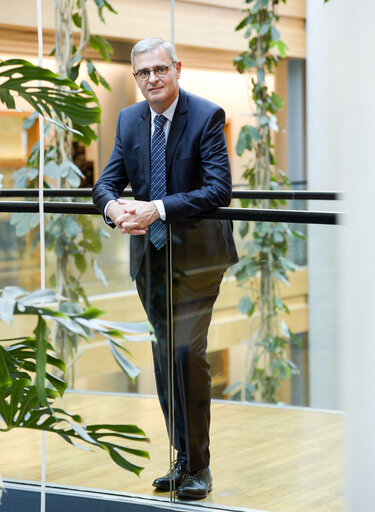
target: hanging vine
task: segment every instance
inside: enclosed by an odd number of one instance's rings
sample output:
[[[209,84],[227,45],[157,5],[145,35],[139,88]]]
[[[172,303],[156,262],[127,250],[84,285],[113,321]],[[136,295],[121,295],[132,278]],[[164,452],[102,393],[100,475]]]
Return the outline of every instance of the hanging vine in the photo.
[[[239,310],[251,318],[244,381],[235,383],[227,390],[236,399],[252,401],[258,399],[265,402],[274,403],[278,401],[277,393],[281,381],[299,371],[288,356],[288,348],[291,342],[299,342],[299,338],[293,334],[284,321],[280,322],[279,316],[281,312],[290,313],[281,296],[280,283],[288,283],[288,272],[296,270],[297,266],[287,258],[289,236],[304,236],[294,231],[286,223],[274,223],[256,222],[252,226],[247,222],[241,222],[239,231],[242,238],[250,238],[245,245],[247,252],[240,256],[239,262],[231,269],[240,286],[247,289],[239,304]],[[254,124],[242,126],[236,148],[237,154],[242,156],[246,150],[252,153],[243,175],[251,188],[267,190],[279,188],[279,183],[289,186],[288,178],[285,173],[275,167],[275,159],[273,149],[273,132],[278,130],[276,113],[283,109],[283,99],[268,87],[266,80],[266,73],[273,73],[279,61],[279,57],[285,57],[287,49],[276,26],[278,19],[274,9],[280,0],[245,0],[249,7],[246,16],[236,28],[237,31],[246,29],[245,36],[248,41],[248,49],[235,59],[234,63],[239,73],[248,73],[251,77],[251,99],[255,107]],[[246,208],[250,203],[265,208],[278,207],[283,202],[275,200],[250,201],[244,199],[241,204]]]
[[[86,216],[53,214],[46,216],[45,234],[46,238],[46,249],[55,253],[56,261],[56,271],[50,278],[50,286],[56,289],[59,296],[69,299],[59,302],[59,308],[62,312],[71,313],[80,308],[78,302],[81,298],[87,307],[91,305],[81,283],[82,276],[91,265],[98,279],[106,284],[105,277],[99,266],[95,256],[101,252],[103,246],[102,239],[108,233],[94,225],[93,221]],[[92,2],[96,4],[99,17],[104,23],[103,10],[116,12],[107,0],[55,0],[55,47],[51,55],[55,56],[57,71],[60,76],[77,83],[82,91],[87,91],[97,100],[88,81],[80,79],[81,66],[85,66],[91,82],[110,90],[110,86],[92,62],[84,53],[89,45],[99,53],[103,60],[109,61],[112,50],[110,45],[102,36],[91,34],[89,28],[88,11]],[[73,144],[75,140],[87,145],[98,138],[90,125],[67,119],[69,130],[65,130],[55,123],[46,124],[45,132],[46,140],[44,157],[46,178],[45,188],[77,188],[85,176],[73,160]],[[52,339],[53,345],[57,353],[67,364],[67,375],[69,384],[74,386],[74,363],[84,348],[78,346],[79,340],[78,336],[60,325],[55,323]],[[32,149],[25,167],[15,172],[13,176],[16,188],[36,187],[39,163],[39,142]],[[39,243],[39,234],[36,228],[39,221],[37,216],[15,214],[12,219],[17,236],[23,236],[32,230],[34,234],[32,249]],[[25,123],[25,128],[30,128],[37,118],[33,113]],[[74,35],[78,31],[78,44],[76,44]]]

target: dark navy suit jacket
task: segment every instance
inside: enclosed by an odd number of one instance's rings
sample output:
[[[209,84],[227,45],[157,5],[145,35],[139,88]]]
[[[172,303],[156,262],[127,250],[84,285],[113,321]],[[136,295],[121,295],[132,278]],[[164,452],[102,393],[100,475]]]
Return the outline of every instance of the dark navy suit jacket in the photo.
[[[167,182],[167,196],[163,198],[167,223],[173,224],[172,229],[174,243],[174,260],[183,272],[202,267],[220,267],[225,268],[238,260],[233,239],[231,223],[227,221],[199,220],[190,219],[197,214],[229,205],[231,198],[231,178],[227,147],[223,130],[225,119],[225,112],[221,108],[207,100],[188,93],[180,89],[179,98],[168,136],[166,152]],[[114,149],[99,179],[93,188],[93,202],[102,214],[108,201],[118,198],[126,186],[131,185],[136,200],[150,201],[150,149],[151,117],[149,104],[145,101],[130,106],[121,111],[118,118]],[[131,276],[135,278],[143,258],[148,242],[148,235],[131,236]]]

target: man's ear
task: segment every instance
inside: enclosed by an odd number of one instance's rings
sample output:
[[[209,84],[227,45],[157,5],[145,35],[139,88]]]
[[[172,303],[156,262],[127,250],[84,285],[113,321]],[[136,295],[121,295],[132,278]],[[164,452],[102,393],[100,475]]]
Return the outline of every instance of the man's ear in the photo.
[[[177,78],[178,79],[180,78],[182,65],[181,62],[182,61],[178,61],[175,66],[176,66]]]

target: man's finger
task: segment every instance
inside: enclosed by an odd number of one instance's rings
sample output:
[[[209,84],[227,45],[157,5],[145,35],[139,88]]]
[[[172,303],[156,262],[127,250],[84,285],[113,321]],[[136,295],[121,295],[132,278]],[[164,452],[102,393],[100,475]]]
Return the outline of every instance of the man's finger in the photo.
[[[119,227],[128,231],[132,229],[140,229],[137,222],[125,221],[121,221],[123,222],[119,222]]]
[[[146,234],[147,230],[147,228],[145,229],[133,229],[129,231],[128,230],[128,234],[133,235],[142,235]]]

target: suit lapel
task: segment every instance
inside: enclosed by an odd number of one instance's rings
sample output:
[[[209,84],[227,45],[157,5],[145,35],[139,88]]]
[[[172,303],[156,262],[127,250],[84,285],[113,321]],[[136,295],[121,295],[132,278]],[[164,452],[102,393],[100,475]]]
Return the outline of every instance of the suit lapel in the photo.
[[[140,143],[140,149],[141,167],[140,172],[143,172],[148,192],[150,191],[151,162],[150,153],[150,146],[151,118],[149,106],[145,102],[145,108],[143,108],[138,126],[139,139]]]
[[[171,125],[168,137],[166,151],[166,163],[167,177],[170,172],[175,151],[178,144],[180,140],[186,125],[187,121],[187,97],[185,92],[180,89],[179,96],[179,100],[177,104]]]

